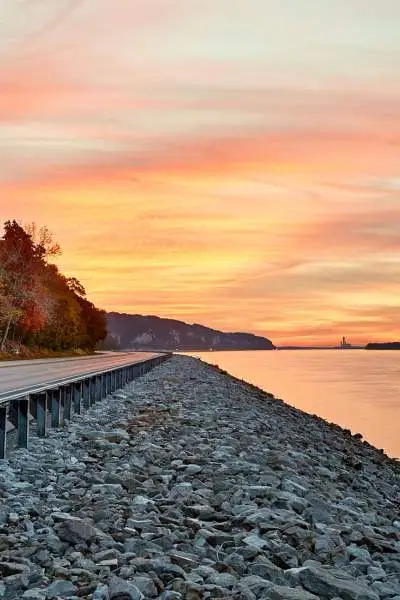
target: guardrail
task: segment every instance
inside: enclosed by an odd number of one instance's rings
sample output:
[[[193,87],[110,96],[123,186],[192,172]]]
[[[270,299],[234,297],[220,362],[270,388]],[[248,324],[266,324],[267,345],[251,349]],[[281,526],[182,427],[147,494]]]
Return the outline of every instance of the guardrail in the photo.
[[[0,459],[4,459],[6,455],[7,437],[7,420],[13,425],[16,431],[16,438],[17,448],[28,448],[30,416],[36,421],[36,434],[40,437],[45,437],[49,412],[51,416],[50,425],[55,429],[71,418],[72,412],[80,415],[82,408],[86,409],[115,391],[122,388],[132,380],[143,375],[170,358],[173,354],[169,353],[143,360],[87,373],[82,373],[74,376],[48,382],[29,388],[29,392],[17,391],[4,394],[0,399]]]

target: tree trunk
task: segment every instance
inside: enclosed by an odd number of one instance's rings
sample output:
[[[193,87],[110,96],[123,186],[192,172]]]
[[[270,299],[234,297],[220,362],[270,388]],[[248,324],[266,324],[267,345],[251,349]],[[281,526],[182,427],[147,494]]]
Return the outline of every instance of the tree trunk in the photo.
[[[2,341],[1,339],[0,351],[3,351],[6,343],[11,325],[12,321],[12,316],[10,316],[7,322],[5,330],[3,336]]]

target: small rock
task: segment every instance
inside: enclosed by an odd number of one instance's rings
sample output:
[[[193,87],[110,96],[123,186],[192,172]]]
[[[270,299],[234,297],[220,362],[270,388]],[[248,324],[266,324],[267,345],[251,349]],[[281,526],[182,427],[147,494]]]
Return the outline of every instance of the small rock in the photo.
[[[53,599],[63,598],[67,598],[74,595],[77,589],[74,584],[70,581],[62,580],[56,580],[46,588],[46,598],[50,600]]]
[[[111,579],[109,583],[109,590],[110,600],[144,600],[144,596],[142,593],[132,582],[124,580],[122,578],[114,576]]]
[[[92,600],[109,600],[110,598],[108,586],[104,585],[104,586],[99,587],[93,592],[92,596]]]
[[[285,586],[274,586],[268,590],[267,594],[264,599],[268,600],[319,600],[319,597],[315,595],[308,592],[300,587],[293,588]]]

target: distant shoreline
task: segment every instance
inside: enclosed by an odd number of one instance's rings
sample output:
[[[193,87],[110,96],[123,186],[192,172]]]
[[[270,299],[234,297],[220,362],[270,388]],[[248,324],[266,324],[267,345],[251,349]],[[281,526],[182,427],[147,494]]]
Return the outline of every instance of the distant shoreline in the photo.
[[[369,350],[400,350],[400,342],[387,342],[385,343],[370,343],[366,345],[366,349]]]

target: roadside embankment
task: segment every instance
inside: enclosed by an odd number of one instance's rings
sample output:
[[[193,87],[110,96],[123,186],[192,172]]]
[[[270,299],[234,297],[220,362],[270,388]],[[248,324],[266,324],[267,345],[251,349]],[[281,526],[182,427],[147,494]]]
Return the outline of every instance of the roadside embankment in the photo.
[[[200,600],[207,597],[234,600],[359,600],[400,599],[400,465],[369,445],[320,419],[308,415],[197,360],[179,355],[74,419],[64,430],[51,431],[46,439],[31,439],[31,451],[15,451],[0,467],[0,598],[36,600],[52,599],[135,600],[151,598],[162,600]]]
[[[42,359],[77,357],[94,355],[95,354],[94,350],[89,350],[79,349],[64,351],[54,351],[50,349],[42,348],[30,348],[22,345],[18,350],[18,352],[0,352],[0,363],[3,361],[8,361]]]

